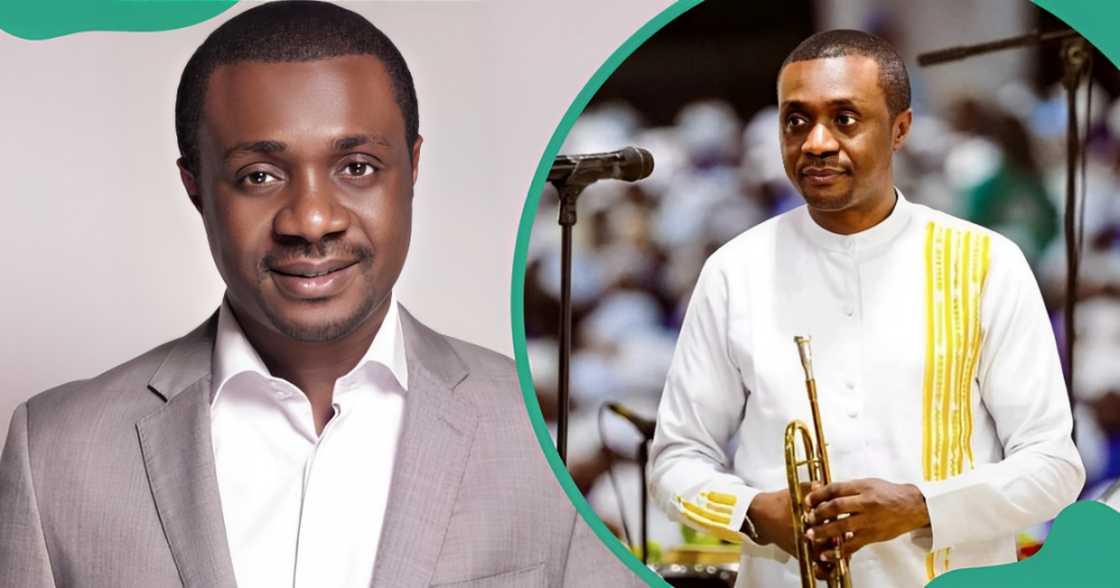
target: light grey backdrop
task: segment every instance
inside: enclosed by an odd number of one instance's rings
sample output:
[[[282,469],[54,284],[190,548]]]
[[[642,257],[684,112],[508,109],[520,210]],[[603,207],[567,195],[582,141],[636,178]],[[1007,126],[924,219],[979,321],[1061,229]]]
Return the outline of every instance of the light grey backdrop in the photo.
[[[182,66],[210,30],[250,5],[239,5],[209,21],[183,29],[156,33],[87,32],[47,41],[24,41],[0,32],[0,70],[5,78],[0,91],[0,201],[2,205],[0,319],[4,334],[0,357],[0,440],[16,404],[44,389],[74,379],[89,377],[193,328],[217,307],[224,287],[209,257],[202,226],[178,182],[173,121],[174,92]],[[413,244],[397,294],[419,317],[440,330],[512,355],[509,301],[512,261],[517,225],[530,180],[547,141],[572,99],[608,55],[640,26],[669,4],[669,0],[569,0],[562,5],[541,1],[491,0],[480,2],[348,2],[343,4],[365,15],[397,43],[414,73],[420,104],[420,127],[425,139],[416,193]]]

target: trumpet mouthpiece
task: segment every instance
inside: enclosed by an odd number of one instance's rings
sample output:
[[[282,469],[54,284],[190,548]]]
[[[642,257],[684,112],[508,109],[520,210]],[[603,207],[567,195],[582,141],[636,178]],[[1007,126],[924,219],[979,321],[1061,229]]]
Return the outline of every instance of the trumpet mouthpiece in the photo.
[[[813,379],[812,368],[812,356],[810,344],[811,338],[802,336],[795,336],[794,340],[798,348],[801,363],[805,372],[807,381]]]

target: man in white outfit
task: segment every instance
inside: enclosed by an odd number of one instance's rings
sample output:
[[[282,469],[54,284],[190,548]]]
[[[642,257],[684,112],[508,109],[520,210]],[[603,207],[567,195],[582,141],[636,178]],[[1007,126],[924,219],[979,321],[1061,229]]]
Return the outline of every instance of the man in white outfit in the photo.
[[[891,157],[906,139],[912,119],[906,68],[893,48],[877,37],[856,31],[828,31],[806,39],[787,57],[778,77],[781,144],[786,172],[807,203],[741,234],[708,258],[691,299],[661,402],[651,456],[650,487],[659,506],[685,523],[743,543],[738,587],[799,584],[783,446],[785,425],[795,419],[812,422],[794,335],[811,336],[820,408],[834,483],[814,490],[807,498],[811,538],[822,548],[840,536],[857,586],[918,586],[951,569],[1016,561],[1015,531],[1053,517],[1076,498],[1084,482],[1084,469],[1071,437],[1071,416],[1053,335],[1035,280],[1021,252],[1011,241],[989,230],[907,201],[893,184]],[[830,549],[818,549],[819,557],[834,558]]]

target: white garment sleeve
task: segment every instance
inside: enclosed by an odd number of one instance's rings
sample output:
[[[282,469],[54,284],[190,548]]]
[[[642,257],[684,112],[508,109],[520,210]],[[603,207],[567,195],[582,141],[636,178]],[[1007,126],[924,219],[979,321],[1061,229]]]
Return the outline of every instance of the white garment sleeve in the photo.
[[[1081,459],[1071,439],[1072,419],[1054,337],[1037,284],[1022,253],[1011,243],[996,237],[992,240],[992,261],[981,309],[982,341],[977,376],[982,404],[991,418],[1004,451],[1003,461],[981,465],[954,478],[918,484],[926,499],[932,530],[932,549],[998,538],[1051,518],[1076,499],[1086,479]],[[982,413],[973,418],[986,418]]]
[[[732,464],[725,450],[741,425],[747,395],[740,372],[730,354],[728,342],[728,280],[711,258],[702,270],[688,306],[659,407],[656,432],[650,451],[649,485],[656,504],[671,517],[692,527],[734,541],[749,541],[740,531],[748,506],[759,490],[748,486],[737,476],[729,472]],[[709,496],[722,496],[712,507],[724,515],[723,520],[710,520],[705,524],[685,508],[686,501],[693,508],[705,508]]]

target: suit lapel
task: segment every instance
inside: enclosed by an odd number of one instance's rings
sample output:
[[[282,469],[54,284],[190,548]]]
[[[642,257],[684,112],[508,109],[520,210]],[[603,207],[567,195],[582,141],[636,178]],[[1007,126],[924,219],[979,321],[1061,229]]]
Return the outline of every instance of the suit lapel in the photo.
[[[377,555],[372,586],[379,588],[427,587],[432,578],[474,440],[479,418],[476,407],[453,391],[467,376],[469,371],[446,338],[423,326],[401,306],[400,315],[409,373],[409,385],[388,502]],[[168,403],[136,424],[149,484],[175,562],[185,587],[235,588],[235,579],[224,526],[210,434],[210,366],[217,314],[174,346],[148,385]]]
[[[402,306],[400,314],[409,372],[409,388],[407,392],[402,427],[372,584],[376,588],[428,587],[435,568],[470,453],[478,423],[477,409],[463,398],[454,394],[454,389],[467,375],[467,369],[445,338],[419,323]]]
[[[181,340],[169,353],[167,358],[149,383],[149,387],[168,401],[162,408],[138,421],[137,430],[147,476],[160,520],[181,579],[186,588],[201,587],[235,588],[235,581],[222,515],[210,434],[210,355],[213,343],[215,318]]]

